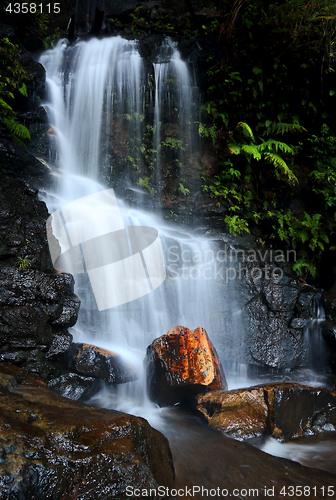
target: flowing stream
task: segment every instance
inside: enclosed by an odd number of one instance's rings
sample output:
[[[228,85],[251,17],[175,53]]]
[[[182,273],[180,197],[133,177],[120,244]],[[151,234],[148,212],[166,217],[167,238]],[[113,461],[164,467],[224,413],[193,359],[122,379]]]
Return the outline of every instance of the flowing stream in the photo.
[[[194,104],[200,100],[197,87],[187,63],[183,62],[175,44],[165,38],[153,68],[152,76],[148,75],[138,49],[138,42],[116,37],[99,40],[81,41],[71,46],[62,39],[53,50],[46,51],[39,59],[46,70],[49,99],[46,108],[52,125],[50,158],[53,164],[54,184],[52,189],[42,193],[50,213],[62,209],[75,201],[79,218],[72,221],[71,231],[84,235],[87,230],[99,235],[106,233],[105,223],[113,217],[108,202],[100,201],[99,206],[81,204],[81,200],[107,190],[102,173],[119,167],[115,151],[120,147],[121,134],[127,147],[130,164],[135,168],[141,169],[141,148],[145,148],[143,138],[148,131],[152,132],[152,144],[149,148],[158,192],[162,183],[161,159],[164,119],[168,115],[177,114],[179,135],[175,137],[175,146],[180,150],[176,160],[182,170],[184,155],[197,152],[198,136],[195,126]],[[128,205],[124,200],[117,200],[121,226],[128,230],[137,226],[155,228],[159,234],[165,259],[166,279],[162,285],[136,299],[112,308],[98,309],[93,283],[86,273],[75,274],[76,286],[75,291],[82,301],[77,325],[71,330],[75,341],[92,343],[119,353],[136,367],[140,378],[135,382],[119,385],[115,392],[105,386],[92,402],[146,417],[151,424],[163,430],[162,411],[149,402],[146,395],[143,362],[146,349],[150,343],[176,325],[182,325],[192,329],[200,326],[205,327],[223,362],[228,345],[234,354],[230,366],[241,367],[238,374],[227,372],[229,388],[249,385],[244,368],[244,340],[241,309],[234,282],[224,283],[216,280],[215,248],[210,240],[166,222],[160,215],[159,203],[155,214]],[[144,118],[149,107],[151,111],[152,125],[145,125]],[[141,188],[135,191],[141,204]],[[103,251],[98,244],[96,252]]]

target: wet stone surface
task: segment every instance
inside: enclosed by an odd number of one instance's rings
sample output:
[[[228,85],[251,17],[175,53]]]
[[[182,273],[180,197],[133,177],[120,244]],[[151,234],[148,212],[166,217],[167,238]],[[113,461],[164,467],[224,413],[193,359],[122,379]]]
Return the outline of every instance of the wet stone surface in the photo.
[[[104,500],[111,498],[126,499],[126,485],[142,488],[155,487],[159,484],[169,487],[173,487],[174,473],[170,450],[166,438],[147,423],[144,419],[111,410],[106,410],[93,407],[61,397],[47,389],[44,383],[33,377],[25,374],[20,368],[0,363],[0,500],[21,500],[31,498],[41,499],[48,498],[55,500],[91,499]]]
[[[320,388],[314,388],[292,383],[278,384],[252,387],[247,389],[240,389],[228,391],[216,391],[203,395],[198,396],[194,401],[194,406],[199,414],[212,426],[222,430],[226,434],[237,439],[246,439],[263,435],[269,435],[283,441],[304,436],[336,431],[336,393]]]
[[[147,349],[145,362],[147,373],[147,391],[151,400],[162,406],[172,405],[198,393],[216,389],[227,388],[226,378],[219,358],[205,330],[201,326],[192,331],[182,326],[175,326],[167,334],[155,339]]]

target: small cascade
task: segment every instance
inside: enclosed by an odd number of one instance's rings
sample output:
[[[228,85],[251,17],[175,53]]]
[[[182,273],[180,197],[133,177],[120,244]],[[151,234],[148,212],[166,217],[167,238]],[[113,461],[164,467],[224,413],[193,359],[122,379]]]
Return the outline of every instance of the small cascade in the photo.
[[[117,167],[117,151],[123,144],[139,169],[141,165],[137,153],[145,132],[144,117],[147,107],[146,77],[143,62],[139,54],[136,42],[115,37],[78,43],[70,47],[63,40],[53,49],[43,54],[40,60],[46,69],[50,100],[46,106],[56,138],[60,181],[53,192],[45,193],[44,198],[51,214],[75,200],[79,217],[71,219],[71,231],[77,234],[86,234],[87,228],[95,228],[96,234],[104,234],[105,214],[107,219],[110,207],[102,201],[97,208],[93,205],[80,207],[81,198],[108,189],[100,180],[107,161],[112,169]],[[115,393],[108,392],[112,407],[144,415],[152,407],[146,398],[143,362],[146,348],[153,340],[178,324],[193,329],[201,325],[206,329],[223,361],[229,352],[239,361],[243,332],[234,281],[225,282],[225,262],[217,258],[215,248],[211,241],[163,221],[161,217],[127,205],[123,200],[118,199],[118,209],[126,231],[135,226],[154,227],[159,233],[165,259],[166,279],[162,285],[146,295],[113,308],[99,311],[87,273],[75,274],[76,292],[82,301],[78,321],[72,331],[75,341],[92,343],[119,353],[136,367],[139,377],[138,381],[119,386]],[[155,81],[154,142],[150,147],[156,155],[157,182],[162,174],[160,167],[163,138],[179,150],[176,160],[181,162],[186,148],[196,153],[191,123],[193,83],[187,65],[182,60],[175,45],[166,39],[154,68]],[[167,117],[174,114],[176,109],[175,136],[165,130]],[[102,251],[98,244],[96,252]]]
[[[124,40],[120,36],[103,40],[92,39],[89,43],[80,42],[73,47],[68,47],[67,41],[61,40],[54,49],[42,54],[40,61],[46,69],[50,100],[47,106],[50,119],[57,136],[57,149],[60,155],[59,164],[66,178],[61,190],[70,199],[78,196],[68,191],[72,181],[68,179],[68,175],[84,175],[91,179],[98,180],[101,163],[108,161],[111,157],[109,144],[110,134],[112,138],[116,128],[126,121],[133,130],[134,140],[129,142],[129,153],[134,155],[134,147],[139,142],[142,131],[141,124],[144,108],[143,90],[144,86],[143,62],[138,52],[136,42]]]
[[[325,342],[322,335],[322,327],[325,320],[325,312],[323,306],[322,298],[320,292],[314,296],[312,307],[312,319],[307,324],[304,330],[304,348],[306,355],[306,361],[307,367],[317,373],[325,373],[328,371],[327,360],[327,352]]]
[[[186,151],[190,154],[195,145],[195,118],[191,103],[198,97],[194,94],[199,92],[191,76],[186,63],[182,60],[176,44],[168,38],[163,42],[157,61],[154,65],[155,91],[154,134],[154,162],[156,174],[156,179],[157,188],[160,189],[163,175],[161,162],[163,151],[166,147],[172,147],[176,152],[174,160],[176,169],[183,175],[183,163],[186,157]],[[164,141],[163,130],[167,125],[169,121],[170,124],[175,122],[178,126],[179,134],[176,138],[176,131],[167,132],[168,138]]]

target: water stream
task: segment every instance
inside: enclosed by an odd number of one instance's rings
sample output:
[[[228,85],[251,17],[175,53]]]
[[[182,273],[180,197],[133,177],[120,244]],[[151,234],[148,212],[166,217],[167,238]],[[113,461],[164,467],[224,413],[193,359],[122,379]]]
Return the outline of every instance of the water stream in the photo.
[[[55,135],[50,158],[55,160],[53,164],[55,180],[52,190],[41,193],[51,213],[85,197],[105,191],[102,172],[117,168],[117,152],[122,142],[127,149],[131,167],[141,169],[141,150],[146,129],[144,117],[148,108],[152,111],[153,122],[149,127],[153,133],[151,151],[158,193],[162,177],[161,158],[164,122],[167,116],[177,114],[178,132],[175,145],[179,151],[176,161],[182,170],[184,154],[197,153],[198,139],[194,124],[195,84],[187,63],[182,61],[177,46],[166,38],[153,68],[154,82],[150,82],[136,42],[117,37],[100,40],[81,41],[70,47],[66,41],[60,41],[55,48],[44,53],[40,60],[46,70],[49,99],[46,107]],[[118,208],[123,226],[127,229],[139,226],[155,228],[159,233],[164,255],[167,276],[163,285],[136,300],[111,308],[99,311],[91,281],[85,273],[75,275],[76,286],[75,291],[82,301],[77,325],[71,330],[75,341],[92,343],[119,353],[136,367],[140,378],[135,382],[120,385],[117,389],[105,386],[92,402],[107,407],[125,411],[146,417],[153,426],[164,429],[162,415],[167,413],[149,402],[146,395],[143,362],[146,348],[153,340],[179,324],[192,329],[201,326],[205,328],[224,362],[228,345],[234,356],[230,364],[235,370],[227,372],[230,387],[249,386],[244,363],[243,327],[241,319],[241,306],[233,280],[225,284],[216,280],[217,263],[214,257],[215,248],[210,240],[164,221],[160,215],[129,206],[118,198]],[[98,207],[80,205],[78,219],[71,222],[81,224],[79,233],[93,227],[97,234],[104,234],[104,225],[109,216],[109,206],[101,203]],[[141,205],[141,188],[138,197]]]
[[[114,140],[120,129],[120,119],[125,126],[129,143],[133,137],[131,154],[136,158],[136,149],[144,132],[143,115],[146,104],[144,64],[138,52],[136,42],[115,37],[110,39],[81,42],[71,47],[64,41],[60,41],[56,48],[42,55],[41,62],[46,69],[50,100],[46,106],[56,135],[58,158],[58,175],[51,192],[45,192],[44,197],[51,213],[76,200],[78,217],[71,221],[71,231],[76,231],[76,242],[92,227],[95,234],[104,234],[106,222],[113,215],[106,203],[96,208],[92,203],[87,207],[80,200],[92,194],[106,190],[106,186],[99,182],[101,165],[109,159],[111,150],[115,147]],[[98,311],[90,282],[85,274],[76,275],[76,292],[81,299],[81,307],[77,324],[72,330],[75,341],[91,342],[118,352],[137,366],[140,381],[118,388],[118,394],[112,394],[116,408],[141,413],[149,405],[144,388],[143,360],[146,348],[153,340],[179,323],[192,329],[204,326],[223,359],[227,344],[235,339],[237,346],[236,359],[240,358],[242,328],[234,283],[220,284],[216,279],[215,251],[210,240],[198,236],[179,227],[167,224],[160,216],[128,205],[119,198],[118,203],[123,225],[127,228],[141,226],[156,228],[159,233],[165,257],[166,277],[164,284],[143,297],[110,309]],[[191,121],[192,98],[195,92],[195,84],[190,76],[187,64],[183,62],[177,49],[169,40],[165,40],[155,66],[155,98],[150,97],[150,104],[154,102],[154,142],[153,151],[156,167],[157,182],[160,183],[160,142],[163,118],[167,113],[179,112],[179,134],[176,140],[186,145],[180,150],[195,148],[198,142]],[[231,321],[226,321],[224,336],[223,331],[223,317],[229,303]],[[102,251],[98,244],[96,252]],[[127,127],[132,120],[131,130]]]

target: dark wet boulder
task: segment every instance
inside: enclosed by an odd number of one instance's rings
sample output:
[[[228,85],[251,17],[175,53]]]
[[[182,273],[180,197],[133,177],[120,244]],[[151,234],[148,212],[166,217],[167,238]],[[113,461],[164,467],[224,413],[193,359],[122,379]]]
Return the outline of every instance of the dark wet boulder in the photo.
[[[51,360],[68,349],[72,338],[66,328],[76,323],[80,301],[73,293],[74,281],[71,275],[60,273],[45,273],[32,269],[30,265],[26,270],[18,267],[5,267],[0,270],[0,287],[1,291],[0,300],[0,345],[1,349],[0,360],[20,365],[25,365],[27,369],[47,378],[51,368]]]
[[[113,352],[90,344],[80,343],[73,343],[67,353],[67,361],[69,369],[76,372],[81,375],[98,378],[110,383],[119,384],[129,382],[137,379],[137,375],[133,367],[130,365],[117,354]]]
[[[302,436],[322,433],[336,430],[336,393],[325,389],[309,387],[291,383],[284,383],[227,391],[217,391],[197,396],[194,400],[195,407],[200,415],[211,425],[223,431],[229,436],[239,439],[246,439],[262,435],[270,435],[281,440],[286,440]]]
[[[26,182],[3,176],[0,188],[0,349],[0,360],[21,366],[47,380],[58,371],[53,362],[62,362],[65,353],[72,339],[66,328],[74,325],[77,319],[80,302],[74,291],[74,279],[70,274],[56,272],[53,268],[48,247],[46,229],[47,209],[44,203],[38,200],[38,192]]]
[[[81,400],[86,401],[91,397],[99,390],[100,384],[100,380],[93,377],[86,377],[79,375],[75,373],[67,373],[58,377],[51,379],[48,384],[48,388],[54,391],[60,395],[67,398],[74,400]]]
[[[336,321],[336,285],[329,290],[323,294],[323,303],[325,310],[327,319],[334,321]]]
[[[0,480],[1,490],[0,497],[5,500],[34,498],[39,499],[49,498],[55,500],[93,499],[104,500],[110,498],[127,499],[126,487],[141,488],[154,488],[160,485],[171,488],[174,483],[174,469],[167,439],[159,432],[150,427],[146,420],[115,411],[97,408],[64,398],[52,392],[40,381],[32,376],[28,376],[18,367],[0,364],[0,426],[1,430],[0,443]]]
[[[226,378],[218,355],[205,330],[199,326],[194,331],[182,326],[175,326],[167,334],[155,339],[147,349],[145,362],[147,373],[147,391],[151,400],[161,406],[166,406],[174,404],[196,394],[216,389],[227,388]]]

